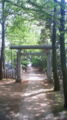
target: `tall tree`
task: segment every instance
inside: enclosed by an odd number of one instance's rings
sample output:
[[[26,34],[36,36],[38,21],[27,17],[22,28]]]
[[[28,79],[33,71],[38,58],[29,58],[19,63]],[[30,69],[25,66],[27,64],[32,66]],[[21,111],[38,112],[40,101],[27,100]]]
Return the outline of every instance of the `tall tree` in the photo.
[[[65,0],[61,0],[61,2],[60,6],[61,4],[60,8],[61,6],[60,11],[61,15],[60,22],[60,51],[61,61],[61,65],[63,77],[63,81],[64,95],[64,107],[67,108],[67,75],[66,64],[66,60],[65,47]]]
[[[4,66],[4,55],[5,43],[5,9],[4,11],[5,5],[5,0],[2,0],[2,48],[1,53],[3,68]]]
[[[57,64],[56,51],[56,14],[57,16],[56,12],[57,8],[56,7],[56,0],[54,0],[54,9],[53,22],[52,35],[52,63],[53,71],[54,85],[54,91],[58,91],[60,88],[59,81],[57,73]]]
[[[0,79],[1,81],[3,77],[3,73],[4,61],[4,54],[5,42],[5,15],[4,10],[5,0],[2,0],[2,43],[1,50],[0,63]]]

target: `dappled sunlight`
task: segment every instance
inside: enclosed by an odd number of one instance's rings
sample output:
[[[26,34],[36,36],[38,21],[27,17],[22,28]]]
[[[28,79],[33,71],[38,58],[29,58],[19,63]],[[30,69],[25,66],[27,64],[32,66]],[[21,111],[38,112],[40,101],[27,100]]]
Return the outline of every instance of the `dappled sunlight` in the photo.
[[[46,78],[48,77],[43,74],[37,74],[37,77],[34,72],[33,74],[29,73],[31,74],[27,73],[24,73],[22,76],[22,80],[27,80],[31,81],[29,80],[34,81],[32,80],[36,81],[48,79]]]
[[[36,90],[28,92],[27,92],[23,95],[22,96],[26,97],[30,97],[33,96],[31,97],[42,94],[46,92],[49,92],[49,89],[38,89],[40,90]],[[54,90],[52,89],[51,87],[50,91]]]
[[[61,93],[63,92],[54,92],[53,89],[53,85],[48,83],[48,79],[47,81],[46,78],[43,73],[36,73],[35,70],[30,71],[29,69],[30,73],[29,75],[29,72],[24,74],[23,76],[27,77],[27,81],[26,79],[22,80],[22,83],[15,83],[15,81],[11,80],[10,80],[7,82],[6,80],[2,82],[1,81],[0,88],[0,118],[2,117],[3,119],[1,120],[65,120],[65,117],[67,119],[67,111],[64,111],[63,106],[63,95]],[[35,78],[37,78],[34,80],[33,78],[32,80],[30,75]],[[29,80],[27,76],[30,76],[30,78]],[[39,77],[41,77],[41,80],[39,80]],[[34,72],[34,73],[31,72],[35,71]],[[26,76],[24,75],[26,74]]]
[[[22,80],[35,81],[43,80],[42,81],[48,78],[47,77],[45,74],[38,71],[38,68],[34,68],[34,69],[31,67],[29,67],[28,66],[27,71],[28,72],[22,73]]]

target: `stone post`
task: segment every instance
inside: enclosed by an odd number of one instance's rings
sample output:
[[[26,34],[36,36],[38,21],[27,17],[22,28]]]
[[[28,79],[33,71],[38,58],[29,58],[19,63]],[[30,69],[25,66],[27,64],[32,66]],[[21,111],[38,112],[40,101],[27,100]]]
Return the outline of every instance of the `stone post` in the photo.
[[[51,79],[52,73],[52,69],[51,56],[51,51],[48,51],[47,54],[47,77],[50,82],[53,81]]]
[[[16,82],[21,82],[21,51],[19,49],[17,52],[17,63],[16,74],[17,78],[16,76]]]

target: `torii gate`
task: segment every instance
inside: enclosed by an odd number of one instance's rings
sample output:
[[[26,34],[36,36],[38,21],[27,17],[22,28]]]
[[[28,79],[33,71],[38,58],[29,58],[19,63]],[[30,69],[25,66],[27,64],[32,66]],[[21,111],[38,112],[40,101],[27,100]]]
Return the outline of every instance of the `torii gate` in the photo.
[[[50,81],[51,79],[51,72],[52,74],[51,65],[51,52],[52,46],[50,45],[23,45],[19,46],[10,46],[10,49],[16,49],[17,51],[17,75],[16,82],[21,82],[21,76],[20,65],[21,59],[21,55],[44,55],[44,53],[43,52],[39,53],[21,53],[21,50],[26,49],[41,49],[45,50],[48,57],[47,58],[47,76]]]

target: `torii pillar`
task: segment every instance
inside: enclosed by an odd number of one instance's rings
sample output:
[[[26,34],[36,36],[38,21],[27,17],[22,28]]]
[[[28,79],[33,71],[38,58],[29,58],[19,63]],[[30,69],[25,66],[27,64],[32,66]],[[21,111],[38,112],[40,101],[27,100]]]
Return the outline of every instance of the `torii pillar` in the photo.
[[[47,54],[47,77],[50,83],[51,82],[52,82],[51,78],[52,74],[52,68],[51,57],[52,59],[51,55],[51,51],[48,51]]]
[[[17,61],[16,74],[16,82],[21,82],[21,50],[18,50],[17,53]]]

